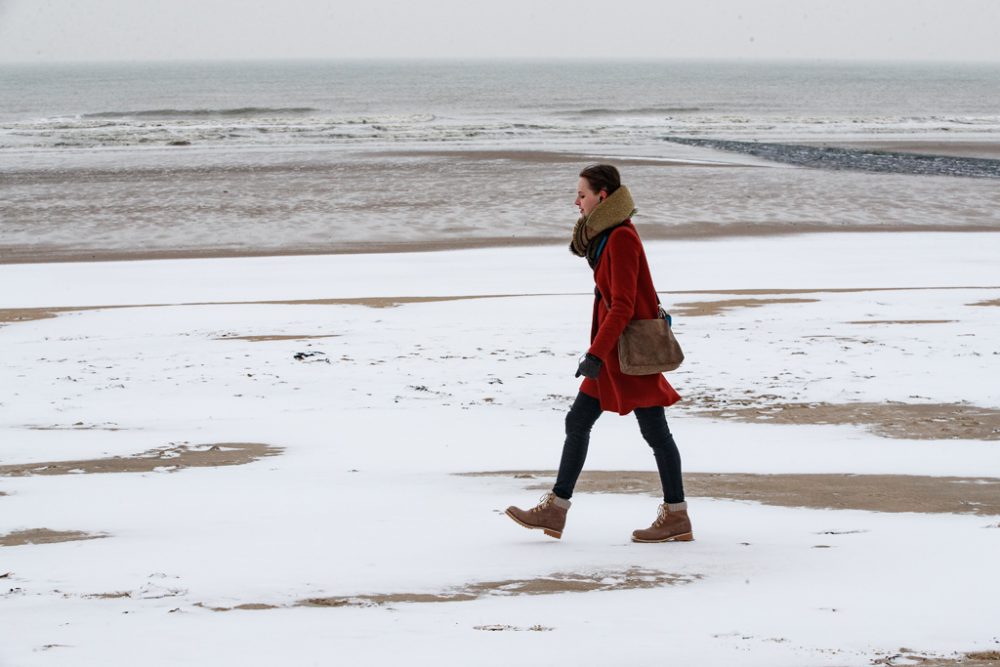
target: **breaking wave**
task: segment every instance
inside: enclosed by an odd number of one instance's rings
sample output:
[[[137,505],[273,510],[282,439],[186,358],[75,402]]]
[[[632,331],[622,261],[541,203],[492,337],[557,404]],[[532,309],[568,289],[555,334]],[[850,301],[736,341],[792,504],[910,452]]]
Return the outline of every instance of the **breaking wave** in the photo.
[[[578,111],[572,112],[572,115],[587,116],[656,116],[687,113],[693,113],[705,111],[706,109],[702,107],[690,106],[680,106],[676,107],[655,107],[633,108],[597,108],[583,109]]]
[[[239,118],[265,116],[303,115],[317,113],[319,109],[308,107],[291,107],[281,108],[259,107],[242,107],[225,109],[164,109],[129,111],[107,111],[83,114],[81,118],[88,119],[162,118]]]

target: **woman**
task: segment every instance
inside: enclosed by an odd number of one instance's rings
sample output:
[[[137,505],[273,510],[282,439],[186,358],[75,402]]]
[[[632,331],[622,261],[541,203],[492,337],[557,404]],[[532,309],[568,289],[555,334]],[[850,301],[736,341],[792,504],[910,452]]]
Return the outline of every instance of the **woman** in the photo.
[[[573,491],[585,461],[591,429],[604,410],[624,415],[634,411],[643,437],[653,451],[664,493],[664,502],[659,508],[657,518],[649,528],[633,531],[633,542],[692,541],[693,534],[684,499],[679,452],[666,422],[664,409],[681,398],[661,374],[634,376],[621,373],[617,353],[617,342],[630,319],[656,319],[659,305],[640,238],[630,220],[635,210],[629,190],[621,185],[619,171],[612,165],[590,165],[580,173],[576,203],[582,213],[573,231],[570,252],[586,259],[593,270],[596,285],[590,348],[580,362],[576,377],[585,376],[578,394],[566,418],[566,436],[555,486],[536,507],[526,510],[511,506],[505,513],[524,527],[544,530],[545,535],[561,538]]]

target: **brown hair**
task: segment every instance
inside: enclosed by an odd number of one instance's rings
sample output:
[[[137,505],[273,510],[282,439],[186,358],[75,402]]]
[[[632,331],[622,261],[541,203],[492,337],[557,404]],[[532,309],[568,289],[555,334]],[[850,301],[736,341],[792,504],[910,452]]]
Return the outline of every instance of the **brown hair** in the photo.
[[[586,167],[580,172],[579,176],[586,179],[592,191],[598,194],[601,190],[605,190],[609,196],[616,191],[621,185],[620,175],[616,167],[606,164],[593,164]]]

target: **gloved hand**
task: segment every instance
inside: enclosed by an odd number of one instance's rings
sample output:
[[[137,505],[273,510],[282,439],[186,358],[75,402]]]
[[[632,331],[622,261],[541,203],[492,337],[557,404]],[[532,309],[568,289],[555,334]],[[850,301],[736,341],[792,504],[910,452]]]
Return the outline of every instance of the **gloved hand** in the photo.
[[[577,371],[574,377],[579,377],[582,375],[588,378],[597,379],[603,364],[601,359],[589,353],[587,353],[581,360]]]

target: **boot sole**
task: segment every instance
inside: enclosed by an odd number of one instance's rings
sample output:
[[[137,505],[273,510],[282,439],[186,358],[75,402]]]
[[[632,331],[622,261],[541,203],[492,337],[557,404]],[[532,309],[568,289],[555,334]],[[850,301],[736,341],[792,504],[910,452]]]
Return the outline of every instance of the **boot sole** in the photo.
[[[689,542],[694,540],[693,536],[693,532],[686,533],[657,540],[640,539],[633,536],[631,541],[638,543],[654,543],[677,542]]]
[[[525,523],[509,512],[504,513],[518,524],[529,529],[538,529],[543,531],[545,535],[552,537],[556,539],[561,539],[561,531],[557,531],[539,526],[533,526]]]

